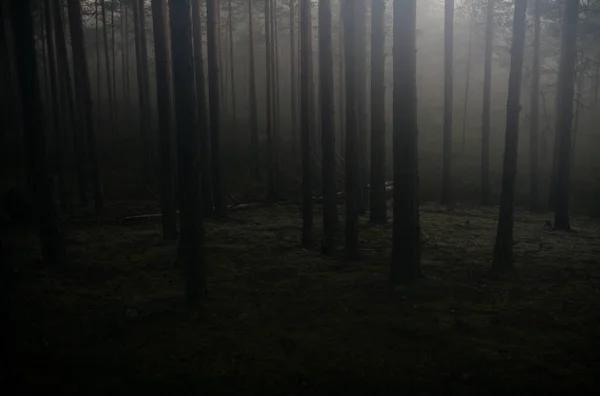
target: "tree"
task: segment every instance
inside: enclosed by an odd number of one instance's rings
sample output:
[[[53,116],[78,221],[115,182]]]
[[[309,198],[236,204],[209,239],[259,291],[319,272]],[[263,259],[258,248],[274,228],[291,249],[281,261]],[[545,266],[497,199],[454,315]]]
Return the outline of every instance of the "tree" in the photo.
[[[249,95],[251,132],[251,144],[253,156],[253,165],[254,175],[258,180],[259,174],[259,162],[258,115],[256,89],[255,55],[254,44],[253,12],[254,8],[254,0],[249,0],[249,50],[250,54],[249,71]]]
[[[487,0],[486,21],[485,46],[484,82],[483,95],[482,128],[481,185],[481,201],[483,205],[489,205],[491,202],[490,179],[490,160],[489,156],[490,148],[490,129],[491,125],[490,118],[492,82],[492,59],[493,47],[494,25],[494,4],[495,0]]]
[[[155,53],[157,94],[159,122],[160,162],[160,199],[162,218],[163,240],[175,240],[177,236],[176,213],[176,204],[175,200],[171,150],[171,108],[172,104],[171,91],[171,67],[169,50],[167,38],[167,33],[169,28],[167,16],[167,0],[152,0],[152,7]]]
[[[358,242],[358,219],[359,191],[358,135],[356,110],[357,105],[356,100],[357,91],[356,86],[356,53],[355,46],[356,32],[355,28],[356,18],[356,0],[349,0],[344,3],[343,19],[345,71],[345,77],[346,93],[345,97],[346,129],[345,181],[346,185],[345,232],[345,245],[347,257],[353,260],[358,258],[359,251]]]
[[[555,180],[553,193],[555,198],[554,228],[558,230],[570,230],[569,201],[571,157],[572,153],[572,143],[574,84],[576,70],[577,48],[577,28],[579,13],[579,0],[566,0],[564,8],[564,23],[557,92],[558,102],[556,122],[556,143],[557,149],[555,149],[556,159]]]
[[[356,97],[355,95],[358,127],[358,172],[359,194],[358,211],[361,215],[366,212],[369,194],[368,191],[369,168],[368,161],[368,122],[367,70],[367,1],[359,1],[355,3],[355,29],[356,29],[354,46],[356,66],[355,64],[355,71]]]
[[[332,31],[331,0],[319,0],[319,55],[320,89],[322,152],[323,214],[324,241],[323,243],[324,251],[327,252],[334,247],[337,221],[336,161],[335,127],[334,116],[334,88]]]
[[[194,78],[194,55],[192,37],[191,5],[190,0],[170,0],[170,19],[172,46],[175,105],[177,132],[178,165],[180,193],[180,217],[181,229],[179,241],[179,254],[178,261],[183,266],[185,275],[185,292],[186,300],[191,303],[204,299],[206,294],[206,266],[203,245],[204,236],[201,200],[200,183],[200,162],[198,156],[199,152],[200,136],[208,132],[198,127],[195,85],[190,83]]]
[[[298,152],[297,148],[298,144],[297,117],[297,103],[298,99],[297,94],[297,69],[295,23],[295,0],[290,0],[289,6],[290,18],[290,83],[291,105],[291,129],[294,158],[297,162]]]
[[[420,267],[421,253],[418,190],[418,136],[417,113],[416,70],[416,0],[394,0],[394,22],[393,33],[394,37],[393,58],[393,106],[394,110],[393,129],[394,207],[393,216],[393,245],[390,280],[392,285],[411,282],[421,275]]]
[[[234,50],[233,27],[233,20],[232,1],[228,0],[228,18],[229,42],[230,64],[231,93],[232,99],[232,108],[234,124],[237,122],[236,99],[235,94],[235,72],[234,65],[235,61],[234,56]]]
[[[202,36],[201,0],[192,0],[193,37],[194,45],[195,77],[198,120],[200,127],[208,130],[209,121],[206,96],[206,84],[204,66],[204,60],[202,44]],[[211,171],[211,158],[210,137],[208,133],[203,133],[201,137],[200,145],[201,159],[203,163],[202,184],[202,198],[205,215],[211,215],[214,211],[212,190]]]
[[[311,90],[312,37],[311,25],[310,21],[311,15],[311,4],[310,0],[300,0],[300,20],[301,60],[300,104],[301,138],[302,174],[302,217],[303,221],[302,232],[302,247],[309,248],[312,242],[313,205],[311,154],[311,121],[310,114],[311,98],[312,94]]]
[[[445,31],[444,60],[444,106],[443,129],[443,164],[442,187],[442,193],[441,204],[450,204],[452,200],[452,183],[451,176],[452,154],[452,139],[453,117],[453,48],[454,0],[445,0],[445,21],[444,25]]]
[[[516,0],[514,8],[513,29],[513,34],[511,46],[511,60],[509,76],[506,119],[505,148],[503,163],[503,173],[498,225],[494,251],[493,266],[494,270],[510,270],[513,266],[513,239],[514,217],[514,194],[517,169],[517,163],[519,128],[520,98],[521,90],[523,58],[525,35],[525,27],[527,0]]]
[[[101,14],[103,29],[104,57],[105,55],[105,65],[107,80],[107,89],[109,105],[109,112],[111,124],[111,130],[114,135],[115,131],[115,106],[113,92],[113,77],[111,73],[111,60],[109,54],[109,47],[108,34],[106,12],[106,0],[102,0],[101,5]]]
[[[76,103],[78,103],[77,113],[82,115],[85,125],[87,148],[87,153],[89,160],[89,178],[92,184],[94,197],[95,209],[100,210],[104,204],[104,199],[96,149],[96,142],[95,129],[93,117],[93,108],[89,73],[86,58],[86,53],[81,8],[81,4],[79,0],[68,0],[68,9],[75,76],[75,89]]]
[[[371,168],[370,211],[370,222],[377,224],[385,224],[387,220],[387,209],[385,195],[385,0],[373,0],[372,4],[371,41]]]
[[[29,0],[11,0],[11,10],[16,64],[19,70],[18,77],[22,109],[27,110],[22,112],[23,118],[22,122],[27,152],[27,161],[31,190],[35,211],[39,224],[39,233],[44,261],[51,267],[60,268],[66,265],[66,253],[58,215],[53,199],[51,185],[46,164],[46,149],[44,131],[44,119],[42,99],[39,81],[35,45],[33,19]]]
[[[271,8],[273,5],[271,0],[265,0],[265,20],[266,76],[266,115],[267,155],[267,163],[268,200],[271,202],[276,202],[278,193],[277,190],[276,151],[274,140],[274,111],[273,107],[274,101],[274,81],[273,76],[274,72],[273,51],[272,19]]]
[[[540,209],[539,194],[539,101],[540,79],[540,54],[541,20],[541,0],[534,0],[534,32],[533,55],[531,92],[529,122],[530,120],[529,153],[530,189],[530,206],[533,211],[537,211]]]
[[[207,0],[207,34],[208,46],[207,50],[208,62],[209,98],[210,133],[211,153],[211,163],[213,190],[213,197],[216,216],[222,218],[226,216],[226,208],[224,203],[221,171],[220,138],[220,126],[221,122],[219,81],[220,83],[218,32],[218,0]]]

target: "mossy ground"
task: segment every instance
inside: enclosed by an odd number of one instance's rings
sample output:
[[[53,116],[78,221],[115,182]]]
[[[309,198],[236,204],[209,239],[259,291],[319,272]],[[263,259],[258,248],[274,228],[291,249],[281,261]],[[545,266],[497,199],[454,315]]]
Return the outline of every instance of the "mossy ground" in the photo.
[[[558,233],[544,227],[546,217],[517,212],[515,234],[516,274],[498,278],[489,273],[497,214],[493,209],[422,206],[422,224],[425,235],[423,268],[426,278],[412,286],[390,290],[388,286],[391,227],[361,226],[362,258],[357,262],[346,262],[341,252],[328,257],[299,248],[300,217],[296,205],[284,205],[231,213],[228,222],[206,222],[206,249],[209,268],[209,299],[201,309],[184,306],[181,273],[175,266],[176,244],[161,242],[159,223],[122,223],[124,214],[154,213],[154,203],[114,203],[96,221],[72,223],[66,228],[70,268],[61,274],[35,264],[35,237],[18,239],[18,284],[15,298],[17,343],[25,395],[37,391],[71,394],[123,394],[133,392],[152,394],[331,394],[490,394],[575,391],[590,395],[598,383],[600,348],[600,223],[582,218],[574,219],[575,233]]]

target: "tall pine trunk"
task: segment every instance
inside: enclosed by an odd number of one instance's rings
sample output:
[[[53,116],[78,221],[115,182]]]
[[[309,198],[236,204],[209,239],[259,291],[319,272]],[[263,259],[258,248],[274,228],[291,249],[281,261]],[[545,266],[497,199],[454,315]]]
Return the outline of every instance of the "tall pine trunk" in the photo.
[[[111,131],[114,136],[115,133],[114,101],[113,92],[113,85],[111,69],[111,59],[109,53],[109,47],[108,34],[106,12],[106,0],[102,0],[101,7],[101,13],[103,29],[103,38],[104,50],[105,66],[107,81],[107,85],[106,83],[108,97]]]
[[[371,165],[370,210],[370,222],[377,224],[385,224],[387,220],[387,209],[385,195],[385,27],[385,0],[372,0],[371,21],[372,30],[371,35]]]
[[[16,64],[19,71],[18,78],[22,108],[27,110],[22,112],[23,119],[22,123],[27,153],[27,164],[32,190],[35,213],[38,219],[43,258],[48,266],[57,268],[64,267],[66,263],[66,254],[58,214],[53,200],[51,184],[46,165],[46,149],[44,131],[44,115],[42,97],[39,82],[35,45],[33,19],[29,0],[11,0],[11,24],[13,32]]]
[[[541,21],[541,7],[540,0],[534,0],[534,31],[533,54],[532,79],[529,120],[530,124],[529,149],[530,192],[530,207],[532,211],[537,211],[540,209],[539,194],[539,101],[540,79],[540,55]]]
[[[237,121],[236,96],[235,98],[235,71],[234,66],[235,62],[234,57],[234,50],[233,27],[233,17],[232,0],[228,0],[228,16],[229,50],[230,59],[229,60],[230,69],[231,89],[231,97],[234,128],[236,127]]]
[[[253,0],[249,0],[249,8],[248,12],[249,24],[249,49],[250,53],[249,76],[249,95],[251,131],[250,139],[252,152],[253,163],[252,165],[255,179],[259,179],[259,163],[260,161],[258,129],[258,115],[256,89],[255,55],[253,18],[254,2]]]
[[[89,161],[89,178],[92,184],[95,206],[98,211],[104,206],[104,199],[97,155],[96,140],[96,134],[93,116],[93,105],[89,72],[87,63],[82,16],[81,4],[79,0],[68,0],[68,8],[70,32],[72,47],[74,68],[75,72],[75,90],[76,102],[78,105],[77,112],[82,115],[85,123],[87,150],[87,154]]]
[[[484,205],[491,205],[490,171],[490,139],[491,119],[490,114],[491,112],[492,70],[493,37],[494,33],[494,4],[495,0],[488,0],[486,14],[485,52],[484,69],[484,77],[482,123],[481,171],[481,203]]]
[[[393,106],[394,110],[393,129],[394,204],[392,261],[390,279],[392,285],[410,282],[421,276],[420,264],[421,258],[420,226],[418,194],[418,136],[417,113],[416,68],[416,0],[394,0],[393,55]]]
[[[160,166],[160,201],[161,207],[163,240],[177,240],[176,207],[174,188],[174,176],[172,167],[173,161],[171,153],[171,111],[172,107],[171,86],[171,66],[169,52],[169,44],[167,40],[169,26],[167,16],[167,0],[152,0],[152,8],[155,54],[158,114],[159,122]]]
[[[560,98],[556,120],[556,161],[554,192],[555,203],[554,210],[554,225],[556,230],[570,230],[569,200],[570,188],[570,175],[572,148],[572,134],[574,83],[576,73],[577,43],[577,28],[579,13],[579,0],[566,0],[564,11],[564,23],[559,70],[559,83],[556,94]]]
[[[290,23],[290,83],[291,105],[291,131],[293,158],[293,163],[297,165],[298,153],[298,126],[297,103],[298,99],[297,88],[297,61],[296,57],[297,53],[296,43],[295,20],[295,0],[290,0]]]
[[[192,26],[190,0],[170,0],[170,19],[173,60],[173,73],[177,135],[178,165],[180,193],[181,231],[179,241],[179,264],[183,267],[185,276],[185,296],[188,303],[193,303],[201,301],[206,298],[206,266],[203,246],[204,242],[204,236],[201,200],[200,173],[199,147],[201,135],[207,133],[206,129],[198,128],[196,97],[195,86],[189,82],[194,80],[194,54],[192,38]]]
[[[312,91],[311,87],[312,57],[311,5],[310,0],[300,0],[300,36],[301,44],[300,51],[301,71],[300,92],[301,146],[302,168],[302,217],[303,221],[302,230],[302,247],[309,248],[312,242],[313,210],[313,205],[311,148],[312,133],[311,132],[311,102]]]
[[[514,9],[513,28],[513,36],[511,46],[511,62],[509,76],[506,121],[505,150],[504,154],[502,188],[496,239],[494,251],[493,266],[495,270],[507,270],[513,267],[514,196],[517,168],[519,128],[520,100],[525,33],[525,24],[527,0],[516,0]]]
[[[220,107],[220,93],[219,86],[220,82],[219,57],[219,23],[218,19],[219,15],[218,0],[207,0],[207,34],[208,46],[207,50],[208,64],[209,98],[210,132],[211,154],[211,163],[213,191],[213,197],[215,209],[215,215],[220,218],[224,218],[226,214],[223,191],[223,184],[221,172],[220,137],[221,114]]]
[[[200,127],[208,132],[209,121],[206,94],[206,83],[204,67],[204,59],[202,43],[203,39],[201,19],[201,0],[192,0],[193,39],[194,45],[195,76],[198,120]],[[211,158],[210,137],[208,133],[204,133],[201,137],[200,145],[202,166],[203,170],[202,177],[202,194],[204,210],[205,215],[210,215],[214,212],[211,173]]]
[[[272,32],[271,23],[272,25],[271,10],[272,4],[271,0],[266,0],[265,5],[265,21],[266,75],[266,123],[267,151],[267,173],[268,195],[267,199],[271,202],[277,201],[277,181],[275,163],[275,146],[274,141],[273,94],[274,90],[273,83],[273,65],[272,58],[273,54],[272,45]]]
[[[452,201],[452,182],[451,178],[452,152],[453,104],[453,55],[454,9],[454,0],[445,0],[445,21],[444,25],[445,29],[444,62],[444,105],[443,128],[443,142],[442,187],[441,204],[450,204]]]
[[[356,93],[355,97],[358,127],[358,172],[359,194],[358,211],[361,215],[366,212],[368,205],[369,164],[368,155],[368,119],[367,72],[367,6],[366,1],[360,1],[354,4],[357,8],[355,11],[355,28],[356,30],[354,43],[356,55],[355,75]]]

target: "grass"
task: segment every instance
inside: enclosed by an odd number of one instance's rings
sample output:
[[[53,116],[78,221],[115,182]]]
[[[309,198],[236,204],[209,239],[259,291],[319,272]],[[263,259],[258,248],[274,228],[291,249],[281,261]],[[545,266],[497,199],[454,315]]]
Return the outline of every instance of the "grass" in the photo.
[[[123,214],[151,213],[154,203],[113,203],[98,221],[73,223],[67,228],[71,268],[60,275],[37,265],[34,236],[15,239],[19,273],[15,302],[17,342],[23,378],[23,394],[55,391],[64,394],[123,394],[127,392],[204,394],[504,394],[511,391],[557,393],[571,391],[592,394],[600,364],[600,224],[584,217],[575,219],[576,233],[558,233],[544,227],[546,217],[517,212],[515,226],[517,273],[503,279],[489,274],[496,216],[496,210],[473,207],[446,209],[432,204],[421,207],[425,238],[423,268],[427,278],[414,285],[388,290],[391,227],[361,226],[362,261],[346,263],[341,252],[329,258],[299,248],[300,218],[297,207],[289,205],[232,213],[228,222],[206,224],[210,298],[200,311],[184,306],[181,273],[174,266],[176,245],[162,242],[158,223],[122,223]]]

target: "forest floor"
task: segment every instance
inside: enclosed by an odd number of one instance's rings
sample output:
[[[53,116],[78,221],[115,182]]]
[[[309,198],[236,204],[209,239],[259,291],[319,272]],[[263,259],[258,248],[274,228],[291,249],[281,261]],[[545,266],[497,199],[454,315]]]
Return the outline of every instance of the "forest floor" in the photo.
[[[362,224],[360,233],[362,256],[359,262],[346,262],[341,251],[330,258],[320,255],[318,247],[310,251],[299,249],[300,219],[297,206],[285,205],[232,213],[228,222],[206,222],[206,247],[209,270],[209,300],[199,312],[183,305],[181,272],[175,268],[176,244],[162,242],[157,221],[122,222],[124,216],[156,212],[155,204],[123,203],[110,205],[101,219],[71,223],[66,230],[70,269],[62,274],[40,267],[36,237],[21,238],[16,253],[19,260],[15,308],[16,342],[25,394],[60,392],[64,394],[122,394],[139,391],[148,394],[241,394],[305,395],[324,394],[453,394],[560,393],[598,394],[600,367],[600,223],[586,218],[574,219],[575,233],[556,233],[544,224],[547,217],[517,212],[515,234],[516,274],[498,278],[489,273],[497,213],[494,209],[422,206],[422,226],[425,236],[423,259],[425,279],[412,286],[388,289],[391,228]]]

